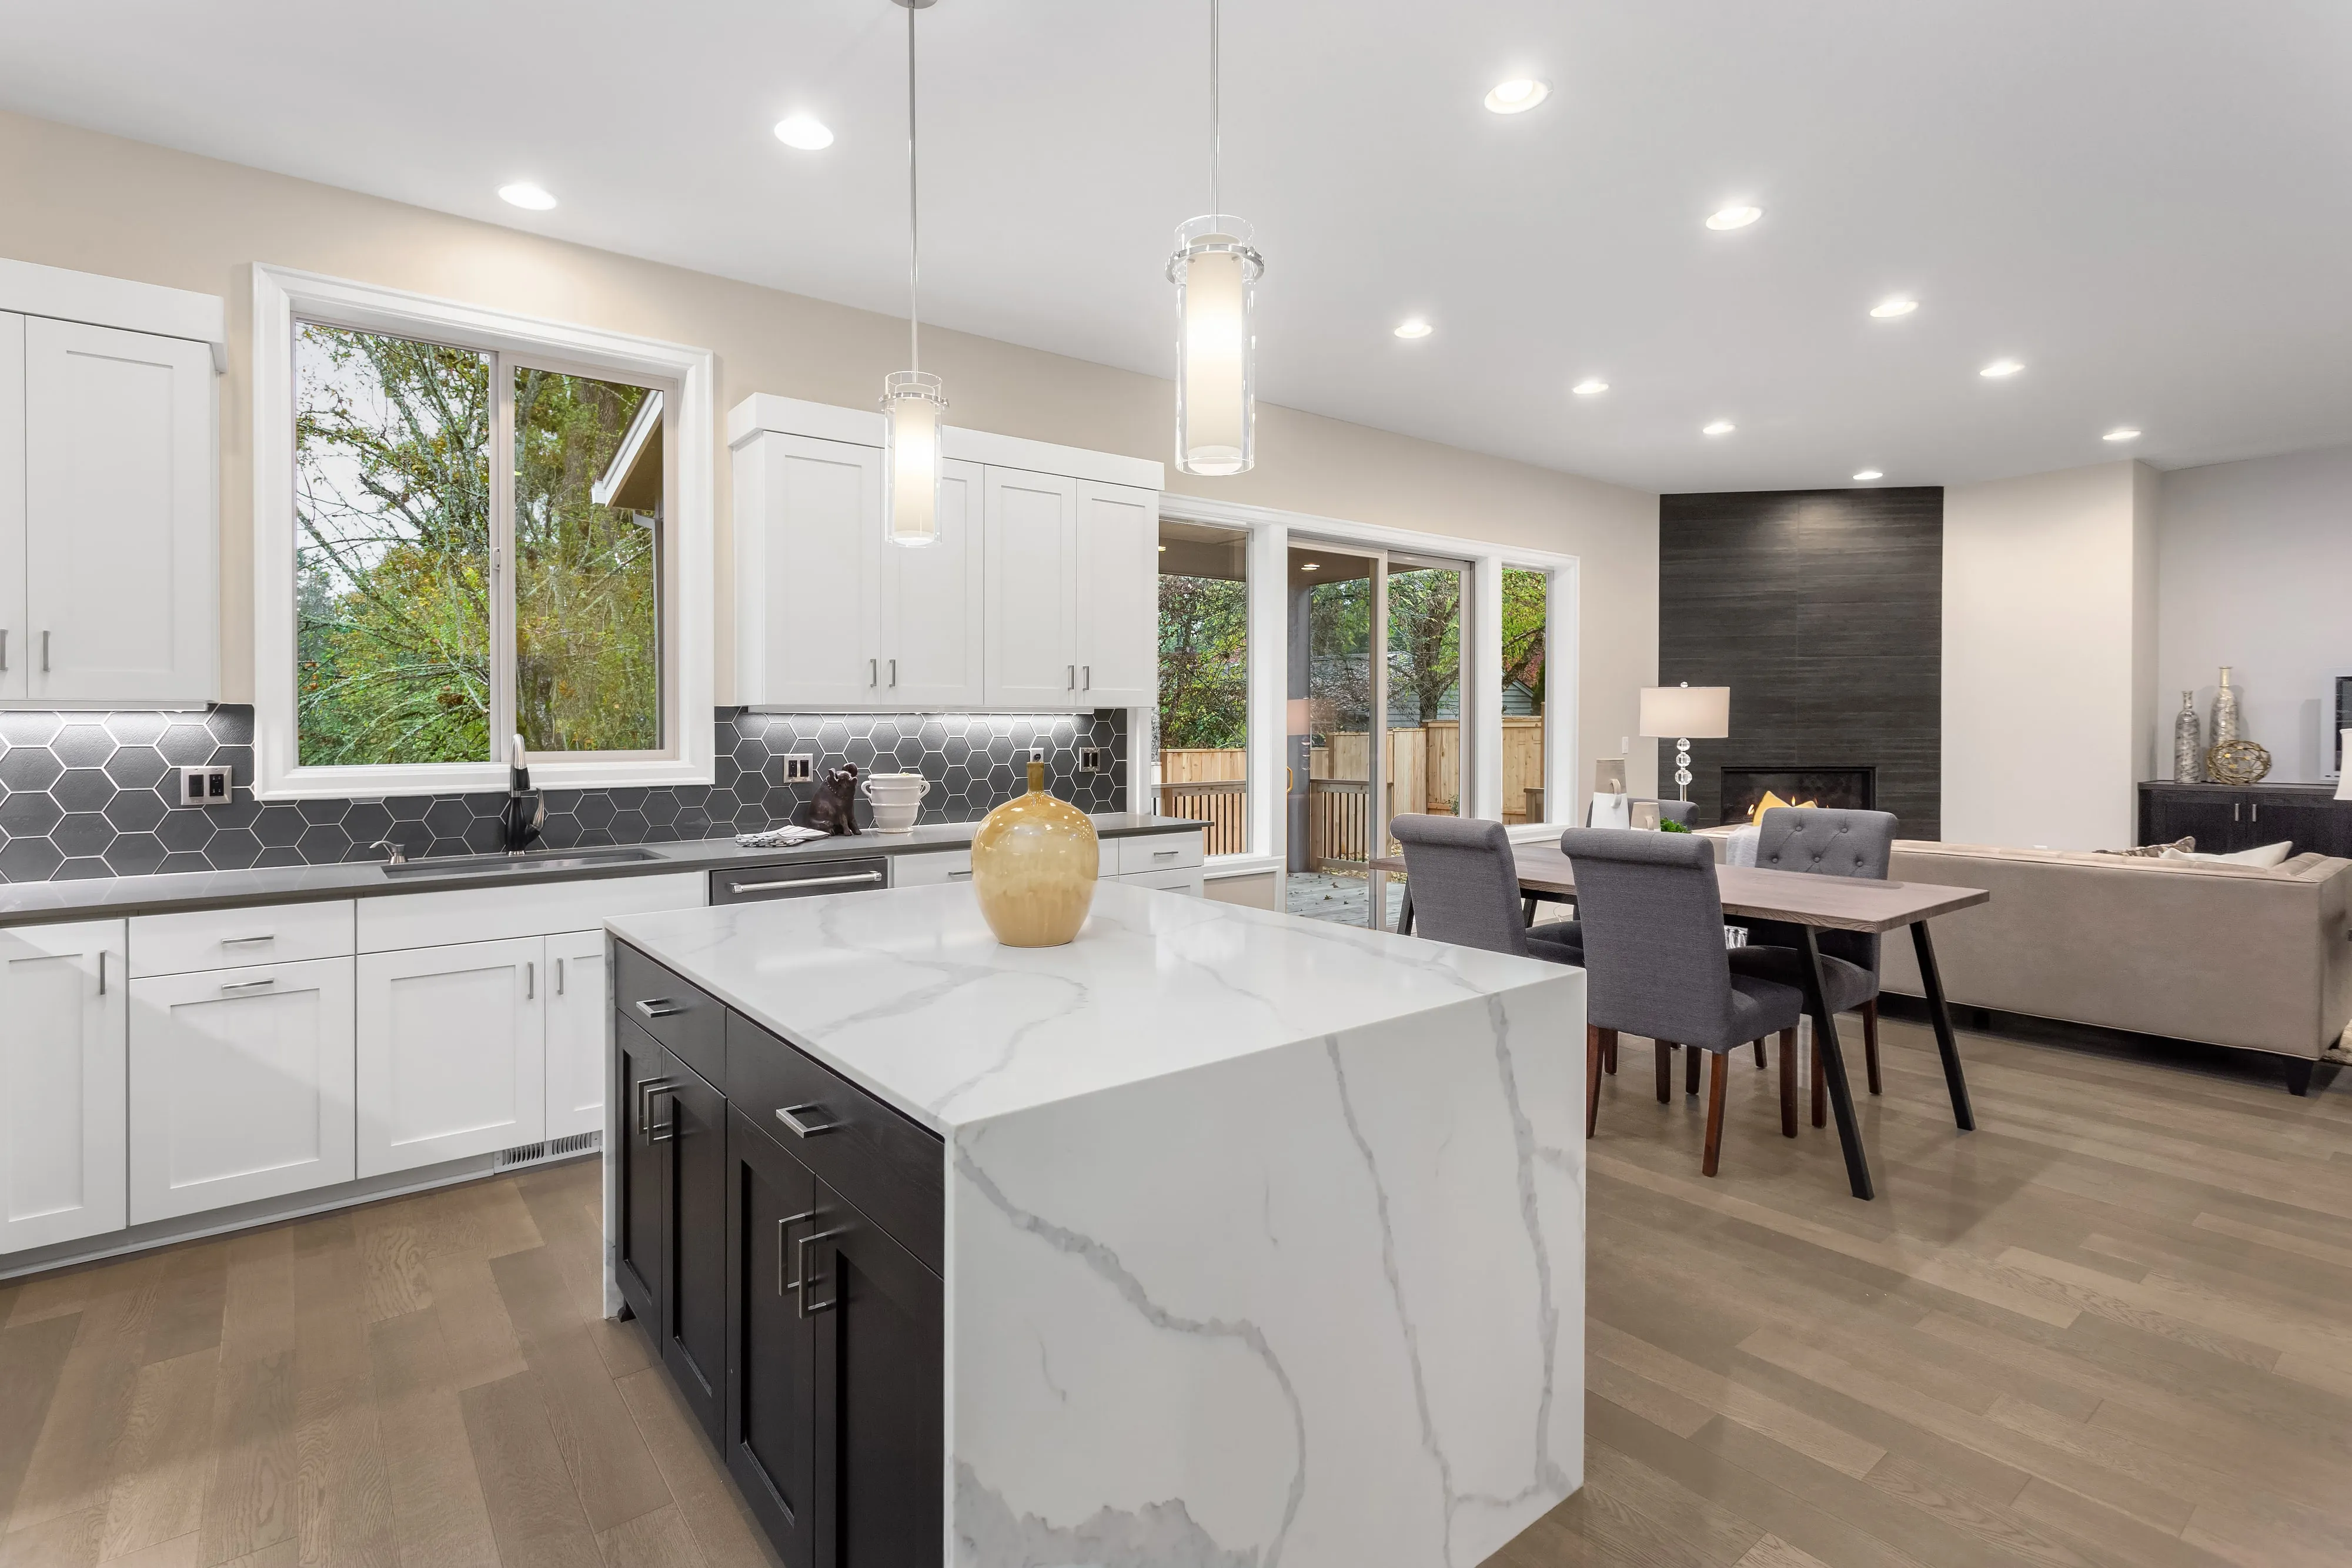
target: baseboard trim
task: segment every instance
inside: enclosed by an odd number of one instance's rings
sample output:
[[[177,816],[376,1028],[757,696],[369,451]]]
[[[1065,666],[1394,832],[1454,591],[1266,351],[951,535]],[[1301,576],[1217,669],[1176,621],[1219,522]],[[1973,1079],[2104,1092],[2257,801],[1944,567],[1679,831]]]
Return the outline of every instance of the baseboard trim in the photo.
[[[1955,1028],[2039,1045],[2051,1046],[2117,1060],[2159,1060],[2163,1066],[2226,1078],[2265,1077],[2282,1067],[2292,1081],[2312,1071],[2312,1059],[2291,1053],[2163,1036],[1953,1002],[1948,1006]],[[1932,1023],[1924,998],[1886,990],[1879,998],[1883,1016],[1924,1026]],[[2337,1064],[2324,1056],[2316,1061],[2319,1085],[2330,1082]]]

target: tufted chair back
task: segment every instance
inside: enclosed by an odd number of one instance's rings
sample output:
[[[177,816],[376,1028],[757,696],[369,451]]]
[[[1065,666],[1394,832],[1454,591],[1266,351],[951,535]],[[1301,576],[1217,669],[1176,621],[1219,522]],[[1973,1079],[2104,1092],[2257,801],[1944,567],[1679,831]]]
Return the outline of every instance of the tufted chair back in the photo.
[[[1777,808],[1764,813],[1759,824],[1756,863],[1759,868],[1875,880],[1886,879],[1897,818],[1885,811],[1803,808]],[[1822,952],[1859,964],[1876,975],[1880,955],[1877,935],[1824,930],[1816,934]],[[1801,946],[1796,928],[1771,922],[1750,922],[1750,940],[1778,946]]]
[[[1506,830],[1499,821],[1404,813],[1391,820],[1390,832],[1402,847],[1413,901],[1414,934],[1428,939],[1526,956],[1529,952],[1514,857]]]
[[[1722,935],[1723,924],[1713,848],[1704,838],[1617,829],[1568,829],[1559,846],[1572,864],[1588,971],[1587,1019],[1597,1026],[1719,1051],[1737,1041],[1733,992]]]

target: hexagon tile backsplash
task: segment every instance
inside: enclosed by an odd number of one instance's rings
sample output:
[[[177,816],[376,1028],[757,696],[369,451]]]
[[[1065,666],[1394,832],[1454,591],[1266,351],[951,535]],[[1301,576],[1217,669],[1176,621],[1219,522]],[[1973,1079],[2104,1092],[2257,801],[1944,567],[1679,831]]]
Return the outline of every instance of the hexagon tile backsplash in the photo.
[[[0,881],[14,883],[381,860],[375,841],[395,839],[411,857],[497,852],[502,793],[256,802],[252,797],[252,708],[221,705],[206,712],[0,713]],[[926,823],[973,821],[1024,790],[1027,750],[1045,746],[1053,791],[1090,812],[1124,810],[1123,774],[1129,742],[1123,710],[1082,715],[788,715],[717,710],[716,761],[712,786],[545,790],[549,848],[719,838],[792,821],[815,786],[782,782],[786,754],[811,753],[818,774],[846,760],[871,770],[920,771],[933,785],[919,819]],[[236,789],[233,804],[205,809],[178,806],[178,766],[229,765]],[[1101,747],[1103,768],[1080,773],[1079,747]]]

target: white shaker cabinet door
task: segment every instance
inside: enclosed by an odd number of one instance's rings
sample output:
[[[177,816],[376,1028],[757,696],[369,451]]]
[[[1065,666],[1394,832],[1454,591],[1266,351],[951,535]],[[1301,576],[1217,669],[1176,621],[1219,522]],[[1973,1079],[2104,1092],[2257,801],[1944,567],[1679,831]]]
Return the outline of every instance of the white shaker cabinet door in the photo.
[[[127,1223],[125,1155],[127,1136],[124,925],[112,921],[0,929],[0,1255],[121,1229]]]
[[[882,553],[882,705],[928,708],[980,706],[983,702],[983,555],[982,543],[982,468],[974,463],[947,460],[942,465],[937,539],[922,547],[902,547],[885,543]]]
[[[209,347],[204,343],[31,317],[25,325],[26,694],[29,700],[79,704],[197,705],[216,696],[217,597],[214,380]]]
[[[1076,621],[1077,577],[1077,480],[993,466],[984,471],[986,704],[1000,708],[1073,709],[1084,706],[1079,695]]]
[[[1158,492],[1089,481],[1079,486],[1077,554],[1080,684],[1081,706],[1097,708],[1158,706]]]
[[[601,1129],[604,1124],[607,1000],[604,934],[600,930],[551,936],[545,940],[549,988],[545,1036],[545,1137],[550,1140]]]
[[[143,978],[131,984],[131,1218],[140,1224],[348,1182],[354,1178],[353,959],[331,957],[249,968],[211,970]]]
[[[361,955],[358,960],[358,1175],[366,1177],[538,1142],[544,1129],[546,986],[544,938],[530,937]]]
[[[882,454],[878,448],[770,433],[735,452],[740,700],[751,705],[869,706],[882,702],[881,594]]]
[[[0,700],[25,698],[26,693],[25,564],[26,469],[24,379],[25,317],[0,312]]]

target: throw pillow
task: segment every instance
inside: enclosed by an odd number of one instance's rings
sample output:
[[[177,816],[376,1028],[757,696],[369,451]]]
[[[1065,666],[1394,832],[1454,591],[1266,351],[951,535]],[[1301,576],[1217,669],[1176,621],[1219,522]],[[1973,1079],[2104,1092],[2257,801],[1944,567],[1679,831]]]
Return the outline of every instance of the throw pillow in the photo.
[[[1767,794],[1752,811],[1749,820],[1751,825],[1760,825],[1761,816],[1769,810],[1791,807],[1814,808],[1818,806],[1817,800],[1795,801],[1781,799],[1774,792],[1768,789]]]
[[[2186,854],[2195,850],[2196,841],[2192,834],[2168,844],[2152,844],[2119,850],[2102,850],[2092,852],[2095,853],[2122,857],[2157,858],[2172,854],[2176,852]]]
[[[2224,863],[2237,863],[2263,868],[2277,867],[2288,858],[2292,851],[2292,841],[2282,841],[2231,853],[2202,853],[2166,849],[2161,858]]]

